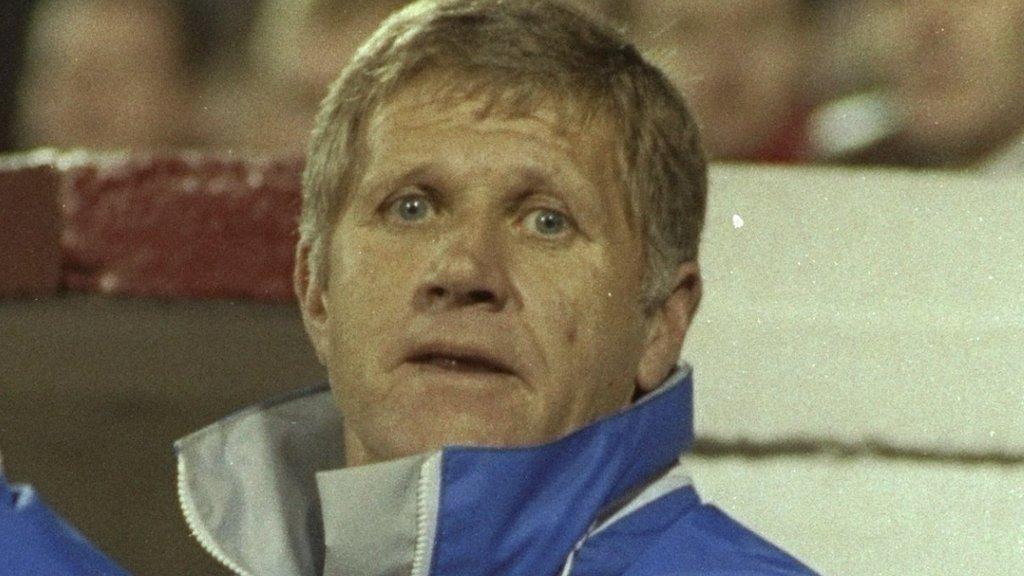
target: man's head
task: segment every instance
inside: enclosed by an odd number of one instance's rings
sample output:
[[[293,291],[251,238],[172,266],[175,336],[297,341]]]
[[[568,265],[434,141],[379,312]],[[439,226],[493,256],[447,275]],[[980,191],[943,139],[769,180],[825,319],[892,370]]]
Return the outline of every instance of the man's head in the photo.
[[[655,389],[672,370],[700,295],[697,250],[705,210],[706,172],[696,130],[676,90],[623,39],[557,3],[533,0],[427,0],[397,13],[362,47],[334,85],[318,115],[306,169],[296,285],[307,328],[346,419],[346,448],[350,465],[381,460],[451,444],[518,445],[547,441],[629,404],[634,395]]]
[[[40,4],[33,13],[24,79],[21,84],[19,101],[21,144],[25,146],[47,145],[104,148],[153,148],[176,144],[185,136],[181,127],[188,125],[186,44],[181,14],[165,2],[117,0],[49,0]]]
[[[938,163],[963,163],[971,161],[1024,130],[1024,0],[977,0],[969,2],[952,2],[940,0],[905,0],[893,3],[870,0],[863,5],[864,10],[889,10],[889,42],[878,54],[882,59],[882,67],[892,85],[896,105],[904,120],[904,135],[909,145]]]
[[[734,159],[752,157],[773,138],[792,115],[797,104],[802,66],[803,44],[806,34],[803,18],[805,0],[632,0],[631,7],[634,35],[640,44],[652,52],[671,79],[691,97],[695,113],[706,130],[705,144],[713,157]]]

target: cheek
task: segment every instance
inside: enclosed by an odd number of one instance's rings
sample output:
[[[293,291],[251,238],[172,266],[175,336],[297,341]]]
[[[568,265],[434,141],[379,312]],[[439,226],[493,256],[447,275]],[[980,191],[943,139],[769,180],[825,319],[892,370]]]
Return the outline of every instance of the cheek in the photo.
[[[383,296],[382,292],[392,287],[394,282],[400,282],[410,260],[415,258],[408,246],[400,246],[395,242],[342,224],[332,238],[330,249],[330,276],[332,284],[332,292],[338,292],[349,297],[368,298],[367,305],[379,299],[371,296]]]
[[[527,319],[534,329],[548,354],[555,352],[566,357],[559,361],[572,364],[597,362],[608,353],[609,340],[617,340],[622,337],[629,338],[632,312],[639,307],[634,305],[639,296],[638,283],[627,281],[628,274],[619,274],[622,264],[599,252],[580,255],[544,267],[533,265],[525,268],[530,271],[521,287]]]
[[[404,290],[412,284],[407,276],[409,267],[401,261],[402,256],[393,244],[341,230],[331,245],[329,276],[329,305],[331,309],[331,327],[334,347],[345,346],[353,353],[365,348],[374,348],[364,343],[389,333],[385,325],[401,321],[405,317],[401,307],[406,295]]]
[[[586,305],[579,292],[581,284],[574,276],[573,271],[565,266],[538,267],[535,263],[518,266],[511,276],[518,279],[517,288],[522,300],[524,320],[542,348],[542,352],[548,355],[564,350],[574,348],[579,340],[584,329],[580,324],[586,316],[583,312]]]

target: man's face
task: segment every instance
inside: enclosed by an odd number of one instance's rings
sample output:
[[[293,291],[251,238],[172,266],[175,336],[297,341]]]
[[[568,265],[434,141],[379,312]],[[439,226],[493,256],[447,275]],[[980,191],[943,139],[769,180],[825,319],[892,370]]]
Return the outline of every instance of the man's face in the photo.
[[[629,404],[650,325],[640,306],[643,265],[641,236],[615,172],[612,133],[598,125],[570,127],[554,109],[543,108],[528,116],[511,118],[482,112],[484,101],[439,102],[429,84],[414,85],[399,93],[374,116],[367,132],[369,151],[362,177],[353,188],[330,236],[328,284],[316,302],[305,301],[306,313],[321,318],[324,333],[312,339],[328,370],[337,401],[345,416],[346,448],[350,465],[388,459],[454,444],[510,446],[547,441]]]
[[[656,54],[667,74],[692,102],[695,114],[705,128],[706,143],[711,156],[723,158],[743,158],[755,153],[770,139],[793,111],[796,87],[799,80],[802,36],[793,0],[640,0],[636,5],[636,35],[638,42]]]
[[[907,135],[914,144],[926,151],[942,154],[964,155],[1020,131],[1024,126],[1024,0],[982,0],[953,2],[938,0],[904,0],[886,8],[893,12],[893,45],[885,52],[885,67],[894,84],[896,101],[905,116]]]

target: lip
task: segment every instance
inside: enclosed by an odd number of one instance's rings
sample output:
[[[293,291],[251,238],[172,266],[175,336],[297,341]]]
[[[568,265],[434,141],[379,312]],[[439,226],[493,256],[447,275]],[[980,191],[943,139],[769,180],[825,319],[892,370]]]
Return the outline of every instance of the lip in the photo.
[[[475,345],[441,341],[433,341],[414,345],[404,357],[404,362],[432,371],[477,375],[518,375],[513,361],[504,354]]]

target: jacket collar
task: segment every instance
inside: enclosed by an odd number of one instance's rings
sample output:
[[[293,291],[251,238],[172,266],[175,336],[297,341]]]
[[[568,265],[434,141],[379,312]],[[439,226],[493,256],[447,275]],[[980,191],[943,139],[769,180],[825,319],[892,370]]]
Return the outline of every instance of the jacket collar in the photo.
[[[547,444],[520,448],[448,447],[441,451],[368,466],[344,468],[340,417],[326,385],[242,411],[177,442],[180,501],[190,528],[207,550],[234,571],[244,574],[337,574],[344,565],[346,574],[522,574],[557,573],[575,544],[586,531],[625,506],[629,498],[666,471],[692,443],[692,381],[689,367],[682,367],[657,390],[630,407]]]

